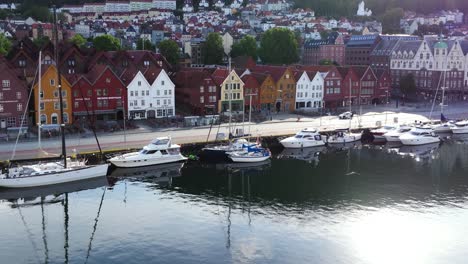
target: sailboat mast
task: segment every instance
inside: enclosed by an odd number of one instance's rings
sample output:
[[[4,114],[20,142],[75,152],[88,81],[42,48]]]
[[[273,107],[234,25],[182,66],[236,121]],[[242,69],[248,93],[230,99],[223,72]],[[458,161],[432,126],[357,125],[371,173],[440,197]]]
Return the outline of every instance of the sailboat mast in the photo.
[[[229,101],[229,123],[228,127],[229,131],[229,139],[231,139],[231,131],[232,113],[232,84],[229,78],[231,69],[231,59],[229,56],[228,63],[228,86],[229,92],[228,97]]]
[[[64,128],[65,130],[64,117],[63,102],[62,87],[61,74],[59,65],[58,44],[58,31],[57,20],[56,7],[54,4],[53,8],[54,24],[55,48],[54,46],[55,54],[55,64],[57,72],[58,84],[59,93],[59,97],[60,103],[59,101],[60,109],[60,127],[62,143],[62,156],[65,169],[67,166],[66,148],[65,137],[65,133]]]
[[[38,129],[38,148],[41,149],[41,104],[41,98],[42,86],[41,82],[42,68],[42,51],[39,51],[39,59],[38,64],[39,62],[38,69],[38,113],[37,117],[38,117],[37,123]]]

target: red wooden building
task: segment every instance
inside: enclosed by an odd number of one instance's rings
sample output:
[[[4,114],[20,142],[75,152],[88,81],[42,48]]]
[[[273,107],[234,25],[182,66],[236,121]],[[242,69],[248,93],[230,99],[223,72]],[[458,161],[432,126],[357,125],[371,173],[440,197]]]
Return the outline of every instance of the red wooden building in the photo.
[[[73,94],[73,113],[75,122],[81,118],[88,118],[88,116],[95,120],[119,120],[123,119],[126,102],[126,87],[117,75],[113,72],[109,66],[100,65],[96,65],[87,76],[82,75],[77,79],[72,86]]]

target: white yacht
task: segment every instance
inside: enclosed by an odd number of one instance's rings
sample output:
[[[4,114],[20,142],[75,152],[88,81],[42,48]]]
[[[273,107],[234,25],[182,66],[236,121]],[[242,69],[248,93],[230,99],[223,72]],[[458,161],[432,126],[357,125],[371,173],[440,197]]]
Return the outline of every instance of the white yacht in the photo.
[[[129,153],[113,157],[109,160],[114,166],[119,167],[138,167],[169,163],[183,161],[188,160],[180,152],[180,145],[172,144],[171,137],[161,137],[153,140],[153,141],[138,152]]]
[[[451,131],[455,134],[461,134],[468,133],[468,120],[464,120],[462,121],[456,122],[452,128],[451,126]]]
[[[432,127],[436,133],[450,133],[452,132],[452,128],[455,127],[455,123],[452,121],[448,121],[448,122],[432,125]]]
[[[341,144],[353,142],[358,141],[360,141],[362,136],[362,133],[353,133],[349,131],[345,130],[339,130],[331,136],[327,138],[327,142],[330,144]]]
[[[318,131],[316,129],[312,128],[305,128],[299,132],[294,136],[286,138],[280,141],[281,144],[286,148],[303,148],[321,146],[325,145],[326,138],[324,136],[320,135]]]
[[[412,146],[417,145],[421,145],[440,142],[440,137],[435,134],[433,129],[429,126],[419,126],[411,129],[409,132],[402,135],[399,138],[403,145],[410,145]]]
[[[373,136],[374,136],[374,140],[385,140],[385,134],[391,131],[396,131],[398,128],[398,126],[394,125],[385,125],[385,126],[375,129],[374,129],[370,131]]]
[[[398,129],[394,130],[392,130],[384,134],[384,136],[387,142],[400,142],[400,141],[399,137],[404,134],[409,132],[410,131],[412,127],[408,126],[400,126]]]

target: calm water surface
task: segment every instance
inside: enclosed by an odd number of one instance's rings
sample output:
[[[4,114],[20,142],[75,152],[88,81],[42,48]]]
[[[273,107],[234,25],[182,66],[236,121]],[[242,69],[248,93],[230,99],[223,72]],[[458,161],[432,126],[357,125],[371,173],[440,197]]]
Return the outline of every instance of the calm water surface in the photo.
[[[420,147],[360,146],[337,148],[318,148],[300,151],[284,150],[277,154],[275,159],[257,168],[236,165],[175,164],[140,170],[114,170],[109,178],[65,186],[58,190],[50,189],[18,192],[0,191],[0,263],[287,263],[466,263],[468,256],[468,143],[461,140]],[[40,198],[15,198],[19,196]]]

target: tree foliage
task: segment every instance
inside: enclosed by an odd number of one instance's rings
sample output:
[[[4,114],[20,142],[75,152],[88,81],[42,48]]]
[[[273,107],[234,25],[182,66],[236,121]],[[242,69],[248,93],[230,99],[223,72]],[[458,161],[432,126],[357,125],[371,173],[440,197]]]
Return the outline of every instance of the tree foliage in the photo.
[[[255,60],[257,60],[257,44],[255,38],[249,35],[247,35],[244,37],[239,41],[233,44],[231,52],[231,57],[236,58],[234,57],[245,56],[249,56],[253,58]]]
[[[179,60],[179,48],[178,44],[175,41],[167,39],[169,40],[164,40],[159,43],[158,46],[159,51],[166,59],[171,65],[175,65],[178,64]]]
[[[298,50],[298,44],[296,40],[295,36],[293,32],[287,29],[283,28],[272,28],[265,32],[262,36],[259,51],[259,55],[261,59],[264,63],[273,64],[290,64],[299,61]]]
[[[93,44],[94,48],[98,51],[112,51],[119,50],[121,46],[120,45],[120,41],[116,38],[110,35],[104,35],[93,38]]]
[[[403,94],[405,97],[409,97],[415,93],[417,89],[414,77],[412,74],[408,74],[400,78],[400,90]]]
[[[403,18],[404,14],[404,10],[401,8],[393,8],[386,10],[382,16],[380,16],[380,20],[382,23],[382,25],[384,33],[399,33],[401,32],[400,25],[400,20]]]
[[[87,41],[83,36],[79,34],[75,34],[71,39],[69,39],[70,42],[81,48],[82,47],[85,45]]]
[[[12,45],[11,41],[3,34],[0,34],[0,53],[1,55],[5,55],[9,52]]]
[[[154,51],[155,47],[151,42],[150,40],[146,39],[141,39],[141,38],[137,40],[136,47],[137,50],[147,50]]]
[[[50,43],[50,40],[48,36],[41,36],[43,37],[39,37],[33,40],[33,43],[37,46],[35,47],[41,48],[45,46],[49,41]]]
[[[224,52],[222,39],[219,33],[209,33],[204,44],[203,45],[204,64],[221,64],[223,60],[223,58]]]

